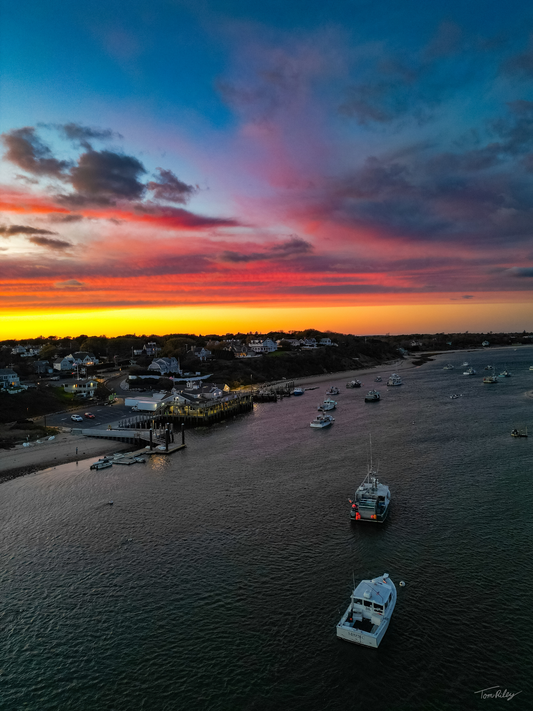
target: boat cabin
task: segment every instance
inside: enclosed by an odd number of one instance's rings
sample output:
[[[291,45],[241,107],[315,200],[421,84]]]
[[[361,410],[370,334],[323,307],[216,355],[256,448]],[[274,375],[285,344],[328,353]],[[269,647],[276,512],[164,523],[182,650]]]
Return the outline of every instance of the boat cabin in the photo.
[[[347,621],[350,625],[357,629],[361,629],[367,632],[375,632],[374,628],[380,625],[385,614],[392,601],[392,590],[385,582],[380,580],[379,583],[372,581],[362,581],[351,594],[352,602]]]

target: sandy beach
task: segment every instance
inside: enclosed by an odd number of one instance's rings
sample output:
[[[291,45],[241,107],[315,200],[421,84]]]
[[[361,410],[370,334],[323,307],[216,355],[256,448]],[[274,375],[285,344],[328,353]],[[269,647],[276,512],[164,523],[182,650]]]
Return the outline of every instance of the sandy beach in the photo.
[[[52,441],[48,441],[28,447],[18,447],[8,450],[0,449],[0,483],[10,479],[50,467],[83,459],[131,449],[131,445],[119,442],[87,437],[79,434],[61,433]]]

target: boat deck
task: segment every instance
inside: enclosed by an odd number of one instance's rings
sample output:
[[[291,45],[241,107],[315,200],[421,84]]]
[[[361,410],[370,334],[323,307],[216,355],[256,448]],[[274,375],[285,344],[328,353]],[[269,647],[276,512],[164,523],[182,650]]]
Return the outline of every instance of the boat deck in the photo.
[[[368,619],[363,618],[362,620],[353,619],[353,622],[346,621],[343,625],[369,633],[375,632],[375,629],[377,629],[377,625],[375,625]]]

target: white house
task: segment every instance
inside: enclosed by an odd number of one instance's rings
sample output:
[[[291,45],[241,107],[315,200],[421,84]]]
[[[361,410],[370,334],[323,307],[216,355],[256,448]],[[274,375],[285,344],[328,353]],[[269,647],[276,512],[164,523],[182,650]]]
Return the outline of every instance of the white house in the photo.
[[[53,363],[53,369],[59,371],[71,371],[75,364],[73,356],[70,355],[63,358],[57,358]]]
[[[278,349],[278,345],[270,338],[264,339],[255,339],[251,341],[248,345],[250,349],[257,353],[268,353],[276,351]]]
[[[312,338],[308,339],[303,339],[303,341],[301,341],[302,345],[302,349],[307,350],[312,349],[316,349],[318,346],[317,342],[315,338]]]
[[[322,337],[319,343],[320,346],[332,346],[333,344],[330,338],[328,337]]]
[[[89,366],[98,364],[99,360],[92,353],[86,352],[77,352],[68,356],[68,357],[73,359],[74,363],[78,365]]]
[[[67,384],[63,385],[65,392],[72,393],[78,396],[83,397],[91,397],[95,394],[98,384],[96,379],[89,379],[85,380],[77,380]]]
[[[152,363],[148,366],[148,370],[156,372],[162,375],[168,373],[176,373],[181,374],[180,366],[179,361],[174,357],[163,357],[154,359]]]
[[[16,372],[10,369],[0,369],[0,388],[5,389],[9,389],[16,388],[20,387],[20,382],[19,377]]]

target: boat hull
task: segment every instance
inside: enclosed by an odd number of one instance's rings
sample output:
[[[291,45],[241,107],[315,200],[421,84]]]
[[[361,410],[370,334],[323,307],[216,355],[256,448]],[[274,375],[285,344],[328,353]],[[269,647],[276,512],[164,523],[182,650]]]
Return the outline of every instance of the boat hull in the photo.
[[[380,625],[373,625],[372,631],[369,632],[352,626],[349,621],[352,614],[352,608],[349,606],[336,628],[337,637],[346,641],[371,648],[377,648],[381,642],[388,628],[397,599],[397,593],[395,585],[390,581],[392,588],[392,595],[390,604],[385,614],[380,619]]]
[[[375,514],[376,518],[370,518],[362,516],[359,511],[352,509],[350,514],[351,520],[359,522],[369,523],[376,524],[384,523],[388,516],[390,508],[390,503],[382,514]],[[359,518],[357,518],[357,513],[359,513]]]

